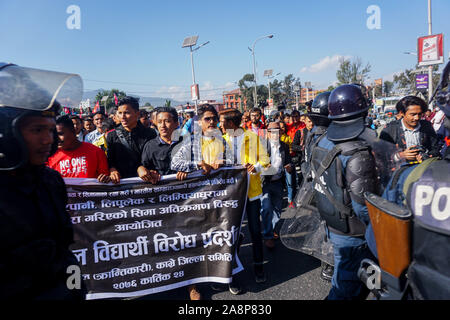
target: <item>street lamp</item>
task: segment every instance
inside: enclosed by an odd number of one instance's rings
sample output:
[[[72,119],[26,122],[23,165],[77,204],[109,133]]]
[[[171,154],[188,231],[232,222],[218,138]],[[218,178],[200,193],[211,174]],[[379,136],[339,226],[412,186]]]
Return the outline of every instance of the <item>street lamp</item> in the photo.
[[[267,38],[273,38],[273,34],[269,35],[267,35],[259,38],[255,40],[255,41],[253,44],[252,49],[248,48],[252,53],[253,60],[253,64],[254,82],[254,105],[256,108],[257,104],[257,88],[256,75],[256,71],[255,56],[254,51],[256,42],[262,39]]]
[[[267,70],[264,71],[264,76],[267,76],[268,80],[269,99],[270,102],[271,98],[271,92],[270,79],[271,79],[281,74],[282,73],[277,73],[276,75],[272,76],[273,70],[271,69]]]
[[[199,96],[196,85],[194,68],[193,57],[193,52],[196,51],[203,46],[204,46],[210,42],[211,41],[208,41],[204,43],[193,49],[192,47],[196,45],[198,38],[198,36],[192,36],[184,39],[182,46],[182,48],[189,47],[190,49],[191,66],[192,72],[193,86],[197,93],[195,99],[194,98],[195,104],[195,111],[197,114],[198,100]],[[191,87],[191,91],[192,93],[192,89]]]

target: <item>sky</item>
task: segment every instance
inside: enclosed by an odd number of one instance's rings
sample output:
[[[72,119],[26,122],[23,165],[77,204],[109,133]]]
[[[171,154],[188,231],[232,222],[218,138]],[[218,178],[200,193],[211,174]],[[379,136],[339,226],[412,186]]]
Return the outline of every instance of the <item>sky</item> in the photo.
[[[162,97],[189,102],[192,77],[189,48],[181,48],[184,38],[198,34],[198,44],[210,42],[193,53],[196,80],[200,87],[200,98],[222,100],[222,92],[237,88],[237,82],[247,73],[254,73],[251,49],[254,43],[258,84],[267,84],[267,77],[263,76],[263,71],[270,68],[280,81],[288,74],[292,74],[302,82],[311,81],[314,89],[325,89],[336,81],[336,72],[341,58],[361,58],[363,64],[371,63],[370,82],[378,78],[391,81],[394,74],[415,66],[418,57],[403,52],[416,52],[417,37],[428,35],[428,0],[338,0],[292,1],[208,0],[127,1],[81,0],[0,0],[0,61],[11,62],[22,66],[80,74],[86,90],[118,88],[128,93],[149,97]],[[444,59],[448,60],[450,52],[450,0],[432,0],[432,33],[444,33]],[[79,8],[79,20],[74,19],[74,12],[69,10],[73,4]],[[370,10],[371,6],[379,7],[379,16]],[[273,38],[255,40],[273,33]],[[375,17],[379,17],[378,28],[374,28]],[[78,28],[68,28],[75,24]]]

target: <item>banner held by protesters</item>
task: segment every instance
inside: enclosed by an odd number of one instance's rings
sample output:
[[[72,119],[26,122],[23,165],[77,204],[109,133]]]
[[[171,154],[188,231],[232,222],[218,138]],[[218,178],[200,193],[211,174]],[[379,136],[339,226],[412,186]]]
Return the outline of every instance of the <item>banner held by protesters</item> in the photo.
[[[184,181],[171,180],[168,175],[157,185],[148,184],[137,178],[123,179],[120,185],[97,184],[94,179],[66,179],[68,198],[67,208],[71,216],[74,227],[75,241],[71,249],[78,258],[83,280],[88,290],[87,299],[114,298],[122,298],[152,294],[196,283],[209,282],[230,283],[231,275],[243,270],[242,265],[236,253],[242,219],[247,195],[248,183],[247,170],[236,168],[223,168],[207,176],[197,174]]]

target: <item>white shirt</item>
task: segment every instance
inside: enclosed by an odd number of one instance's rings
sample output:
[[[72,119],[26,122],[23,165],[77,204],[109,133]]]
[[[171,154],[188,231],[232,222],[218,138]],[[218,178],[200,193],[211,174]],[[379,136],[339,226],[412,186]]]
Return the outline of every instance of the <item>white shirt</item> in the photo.
[[[439,110],[431,120],[432,126],[433,124],[433,129],[437,132],[441,126],[444,120],[445,116],[444,112],[441,110]]]
[[[420,144],[420,134],[419,130],[421,126],[419,122],[417,127],[413,129],[412,130],[407,128],[404,124],[404,119],[402,119],[401,122],[404,133],[405,134],[406,146],[408,148],[412,146],[419,146]]]

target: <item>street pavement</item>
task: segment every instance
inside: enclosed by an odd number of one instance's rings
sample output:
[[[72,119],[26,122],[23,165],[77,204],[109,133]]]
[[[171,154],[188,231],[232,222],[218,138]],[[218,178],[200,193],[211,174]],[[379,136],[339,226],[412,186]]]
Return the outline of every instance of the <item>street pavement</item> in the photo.
[[[264,267],[267,277],[267,281],[262,284],[256,283],[253,271],[252,250],[251,242],[246,220],[244,220],[242,227],[245,237],[241,247],[239,257],[245,269],[235,276],[244,290],[240,295],[232,295],[228,289],[228,285],[221,285],[222,291],[216,291],[212,289],[210,283],[201,283],[196,285],[202,296],[202,300],[323,300],[327,295],[331,287],[330,283],[320,278],[321,268],[320,260],[300,252],[289,249],[284,246],[280,240],[276,240],[276,245],[274,249],[270,250],[264,247]],[[176,289],[149,296],[143,297],[140,299],[161,300],[189,300],[187,287]],[[287,211],[284,209],[278,226],[280,226]],[[287,208],[287,202],[285,197],[284,202],[284,208]]]

